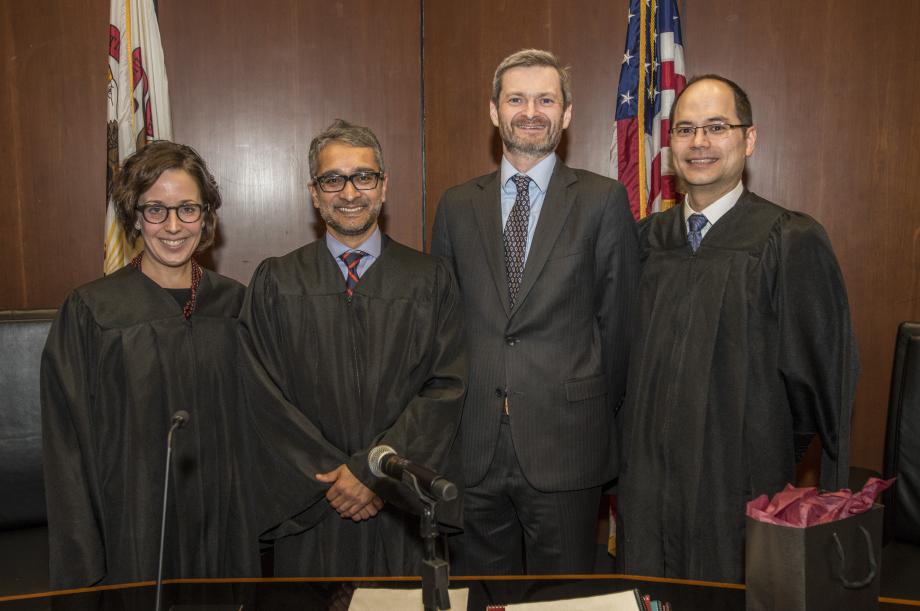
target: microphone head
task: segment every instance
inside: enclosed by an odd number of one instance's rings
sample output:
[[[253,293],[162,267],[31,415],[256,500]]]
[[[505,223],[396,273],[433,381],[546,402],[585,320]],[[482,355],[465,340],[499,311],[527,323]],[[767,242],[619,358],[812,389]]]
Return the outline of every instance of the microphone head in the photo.
[[[433,480],[431,487],[432,493],[437,500],[446,501],[451,501],[457,498],[458,494],[458,490],[456,485],[450,481],[444,478],[437,478],[434,482]]]
[[[385,477],[385,474],[382,469],[383,459],[387,456],[397,454],[394,448],[386,445],[381,445],[372,448],[368,454],[368,464],[372,474],[378,477]]]
[[[176,425],[176,428],[182,428],[187,424],[190,419],[190,415],[187,411],[183,410],[177,410],[173,415],[171,421],[173,425]]]

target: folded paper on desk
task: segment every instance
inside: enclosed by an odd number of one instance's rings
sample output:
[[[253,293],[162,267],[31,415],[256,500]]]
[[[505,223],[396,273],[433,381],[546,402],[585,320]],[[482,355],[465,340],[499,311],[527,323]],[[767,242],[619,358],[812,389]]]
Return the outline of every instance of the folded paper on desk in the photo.
[[[488,607],[486,611],[644,611],[644,607],[641,602],[638,590],[628,590],[616,593],[572,599],[503,605],[493,605]]]
[[[423,611],[422,589],[357,588],[354,592],[349,607],[349,611]],[[465,611],[467,607],[469,588],[448,589],[451,610]]]
[[[779,609],[786,611],[857,611],[878,609],[878,601],[883,507],[874,503],[874,498],[894,481],[871,478],[861,492],[855,494],[848,490],[819,494],[815,488],[795,488],[789,485],[769,501],[765,495],[749,502],[747,508],[745,563],[747,611],[763,611]]]

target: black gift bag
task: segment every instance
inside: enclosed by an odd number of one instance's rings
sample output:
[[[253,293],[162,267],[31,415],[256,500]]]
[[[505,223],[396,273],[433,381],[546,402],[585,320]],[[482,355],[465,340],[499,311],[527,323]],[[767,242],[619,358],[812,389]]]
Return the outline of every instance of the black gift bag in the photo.
[[[878,609],[883,513],[883,506],[876,504],[870,511],[841,520],[805,528],[786,527],[757,521],[748,516],[746,527],[746,611],[861,611]]]

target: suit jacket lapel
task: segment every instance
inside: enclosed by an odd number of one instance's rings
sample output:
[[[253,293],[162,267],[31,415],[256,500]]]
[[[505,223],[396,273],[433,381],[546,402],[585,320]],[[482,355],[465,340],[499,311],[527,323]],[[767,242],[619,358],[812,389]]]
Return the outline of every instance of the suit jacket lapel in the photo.
[[[473,207],[483,245],[483,249],[491,271],[497,294],[507,316],[510,316],[510,309],[504,259],[503,240],[501,221],[500,188],[500,173],[496,172],[485,177],[478,183],[481,190],[473,203]]]
[[[540,274],[564,225],[576,195],[576,190],[568,187],[577,181],[577,176],[573,170],[558,161],[556,165],[545,196],[537,225],[525,265],[524,273],[515,304],[515,311],[519,310]]]

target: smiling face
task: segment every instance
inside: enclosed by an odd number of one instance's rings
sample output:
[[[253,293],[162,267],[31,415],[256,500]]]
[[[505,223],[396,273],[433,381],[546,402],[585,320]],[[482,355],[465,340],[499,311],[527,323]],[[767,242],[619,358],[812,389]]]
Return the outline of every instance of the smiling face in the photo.
[[[157,224],[147,222],[138,210],[137,224],[145,243],[145,255],[142,261],[142,272],[165,288],[189,288],[191,281],[191,259],[201,241],[202,231],[202,219],[189,223],[179,221],[176,211],[170,211],[165,221]],[[171,208],[185,204],[201,204],[200,190],[197,183],[187,171],[179,169],[171,169],[163,172],[154,184],[139,198],[138,205],[161,205]]]
[[[493,124],[498,127],[503,143],[504,154],[519,171],[527,170],[556,149],[561,138],[562,131],[567,128],[571,119],[572,106],[564,107],[559,73],[553,68],[548,66],[513,67],[502,74],[502,83],[497,102],[490,101],[490,114]]]
[[[756,128],[750,127],[745,130],[740,128],[731,129],[723,136],[707,136],[699,129],[691,139],[672,139],[670,143],[675,169],[686,184],[693,208],[699,212],[734,188],[741,179],[747,158],[753,153],[756,140]],[[689,86],[679,97],[672,126],[699,126],[717,123],[737,125],[741,123],[736,111],[733,92],[728,85],[716,80],[700,80]]]
[[[388,177],[384,176],[373,190],[357,190],[349,180],[342,191],[330,193],[322,191],[316,184],[310,184],[310,190],[314,207],[318,210],[332,236],[350,248],[356,247],[366,240],[376,229],[382,205],[385,201]],[[355,147],[339,142],[333,141],[326,145],[317,155],[316,177],[334,174],[346,177],[359,172],[379,172],[380,168],[377,163],[373,149],[366,147]]]

